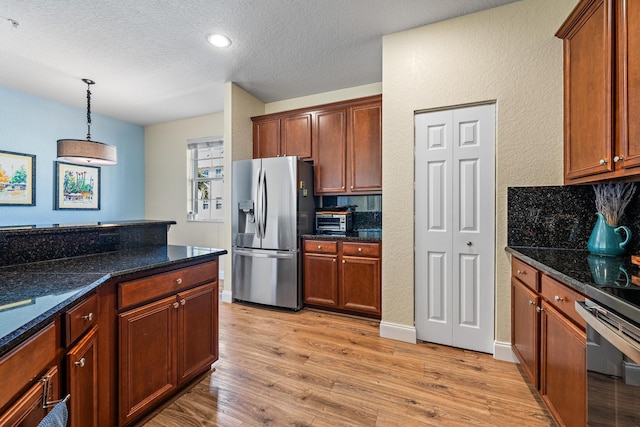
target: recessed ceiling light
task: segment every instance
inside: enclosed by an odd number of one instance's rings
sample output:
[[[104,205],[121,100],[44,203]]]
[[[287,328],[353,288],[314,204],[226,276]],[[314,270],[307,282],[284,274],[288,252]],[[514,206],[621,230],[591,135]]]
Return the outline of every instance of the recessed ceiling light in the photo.
[[[223,35],[219,34],[212,34],[207,37],[208,42],[214,46],[219,47],[227,47],[231,45],[231,40],[227,37]]]

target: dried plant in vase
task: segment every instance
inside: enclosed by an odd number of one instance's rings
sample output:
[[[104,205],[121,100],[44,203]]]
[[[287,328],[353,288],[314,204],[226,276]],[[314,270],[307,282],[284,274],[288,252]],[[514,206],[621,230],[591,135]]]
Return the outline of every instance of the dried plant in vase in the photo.
[[[597,220],[588,242],[587,247],[590,252],[594,254],[616,256],[624,254],[627,246],[631,238],[631,232],[629,228],[625,226],[619,226],[618,224],[633,196],[635,192],[635,185],[632,183],[617,183],[613,184],[598,184],[593,186],[595,194],[595,201],[597,212]],[[623,239],[621,233],[623,230],[626,238]]]
[[[612,226],[617,226],[623,214],[625,209],[630,202],[636,190],[634,183],[618,183],[610,184],[598,184],[593,186],[595,197],[596,210],[604,216],[608,224]]]

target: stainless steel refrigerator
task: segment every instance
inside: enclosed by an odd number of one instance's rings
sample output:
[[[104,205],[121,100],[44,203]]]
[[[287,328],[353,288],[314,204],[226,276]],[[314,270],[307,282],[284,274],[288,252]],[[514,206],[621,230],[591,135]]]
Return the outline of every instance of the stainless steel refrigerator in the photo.
[[[315,208],[313,196],[313,167],[296,157],[277,157],[233,162],[232,229],[232,296],[234,300],[250,302],[298,310],[302,307],[301,255],[300,235],[313,232]]]

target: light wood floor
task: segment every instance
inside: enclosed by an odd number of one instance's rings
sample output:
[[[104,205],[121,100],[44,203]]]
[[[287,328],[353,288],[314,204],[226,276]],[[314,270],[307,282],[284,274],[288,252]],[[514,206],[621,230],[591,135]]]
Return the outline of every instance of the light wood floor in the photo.
[[[166,426],[184,427],[195,426],[520,426],[544,426],[555,425],[544,407],[524,380],[516,364],[494,360],[490,355],[425,343],[412,344],[379,338],[379,322],[306,309],[297,313],[260,308],[242,304],[220,303],[220,360],[213,365],[215,369],[189,391],[167,405],[151,419],[141,424],[147,427]]]

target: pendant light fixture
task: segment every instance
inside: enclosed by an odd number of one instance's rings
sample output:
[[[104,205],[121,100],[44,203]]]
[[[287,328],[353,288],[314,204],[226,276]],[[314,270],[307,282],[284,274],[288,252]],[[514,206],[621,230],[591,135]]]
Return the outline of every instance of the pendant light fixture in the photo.
[[[95,82],[89,79],[82,79],[87,85],[87,135],[86,140],[70,139],[61,139],[57,141],[57,160],[78,164],[86,164],[106,166],[117,165],[117,147],[99,142],[91,140],[91,112],[90,108],[91,94],[90,88]]]

